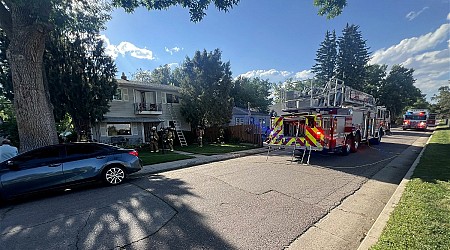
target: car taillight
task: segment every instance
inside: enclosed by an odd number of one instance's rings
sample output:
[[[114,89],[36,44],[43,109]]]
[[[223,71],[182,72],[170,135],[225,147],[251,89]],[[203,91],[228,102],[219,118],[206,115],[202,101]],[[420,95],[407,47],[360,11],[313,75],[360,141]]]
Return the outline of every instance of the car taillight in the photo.
[[[138,157],[139,155],[138,151],[134,150],[132,151],[130,151],[129,154],[134,156]]]

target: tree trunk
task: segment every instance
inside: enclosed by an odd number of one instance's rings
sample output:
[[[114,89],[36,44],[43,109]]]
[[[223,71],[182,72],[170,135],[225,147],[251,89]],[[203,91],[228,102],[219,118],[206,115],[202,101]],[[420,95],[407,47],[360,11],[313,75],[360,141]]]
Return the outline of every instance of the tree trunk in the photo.
[[[14,92],[14,106],[17,120],[20,142],[20,151],[23,152],[39,147],[58,143],[58,140],[52,106],[49,99],[48,92],[45,88],[43,74],[43,55],[45,47],[45,38],[47,33],[47,29],[44,24],[38,22],[36,18],[32,19],[30,13],[26,9],[12,6],[11,11],[12,23],[14,28],[12,32],[7,34],[10,41],[7,54],[11,69]]]

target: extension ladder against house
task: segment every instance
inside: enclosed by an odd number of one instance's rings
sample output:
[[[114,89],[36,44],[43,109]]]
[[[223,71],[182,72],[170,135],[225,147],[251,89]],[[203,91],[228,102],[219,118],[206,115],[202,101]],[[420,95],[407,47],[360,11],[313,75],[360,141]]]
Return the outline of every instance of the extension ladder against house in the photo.
[[[174,124],[176,133],[180,142],[180,145],[183,146],[187,146],[187,143],[184,135],[182,130],[181,129],[181,124],[178,119],[176,112],[173,111],[173,108],[172,103],[168,103],[167,105],[167,109],[169,112],[171,116],[171,118]]]

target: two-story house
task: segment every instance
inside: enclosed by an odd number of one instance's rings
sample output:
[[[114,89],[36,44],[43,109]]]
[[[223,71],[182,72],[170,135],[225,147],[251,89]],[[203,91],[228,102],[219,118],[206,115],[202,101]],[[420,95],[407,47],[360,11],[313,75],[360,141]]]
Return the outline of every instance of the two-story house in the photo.
[[[180,114],[179,97],[179,92],[180,88],[176,86],[147,83],[126,80],[124,76],[118,82],[118,88],[116,94],[110,104],[110,111],[104,115],[104,120],[100,121],[94,125],[92,131],[93,139],[105,143],[114,143],[118,140],[126,141],[129,144],[136,144],[145,143],[152,127],[157,127],[158,131],[162,128],[166,128],[170,126],[176,127],[178,135],[182,131],[190,131],[190,126]]]

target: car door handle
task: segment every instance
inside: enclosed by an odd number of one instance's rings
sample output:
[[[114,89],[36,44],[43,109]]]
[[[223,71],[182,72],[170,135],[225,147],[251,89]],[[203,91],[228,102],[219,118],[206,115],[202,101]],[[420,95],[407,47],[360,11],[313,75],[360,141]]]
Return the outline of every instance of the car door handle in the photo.
[[[52,167],[56,167],[61,166],[61,163],[56,163],[54,164],[50,164],[47,166]]]
[[[107,156],[98,156],[95,158],[99,159],[103,159]]]

